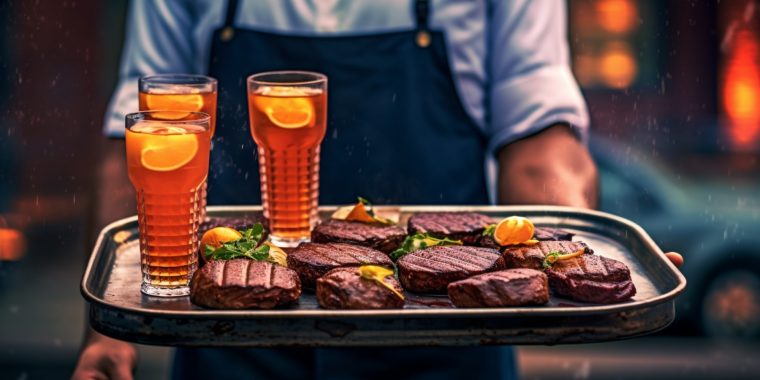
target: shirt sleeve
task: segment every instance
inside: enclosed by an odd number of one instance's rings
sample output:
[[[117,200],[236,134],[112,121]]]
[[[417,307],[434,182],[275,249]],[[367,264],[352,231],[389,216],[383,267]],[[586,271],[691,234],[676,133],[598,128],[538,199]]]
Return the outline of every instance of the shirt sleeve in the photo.
[[[490,122],[486,126],[489,140],[489,152],[496,155],[501,147],[519,139],[536,133],[556,123],[567,123],[582,141],[587,142],[589,120],[585,102],[569,67],[566,28],[566,16],[565,1],[555,0],[527,0],[511,1],[493,0],[490,33],[490,65],[491,87],[489,95]]]
[[[104,120],[104,134],[109,137],[123,137],[125,132],[125,123],[124,118],[127,113],[138,111],[138,80],[141,76],[157,73],[189,73],[201,71],[200,62],[197,61],[192,38],[195,24],[191,2],[178,0],[157,1],[151,0],[135,0],[130,2],[127,18],[127,30],[121,59],[118,82],[107,109]]]

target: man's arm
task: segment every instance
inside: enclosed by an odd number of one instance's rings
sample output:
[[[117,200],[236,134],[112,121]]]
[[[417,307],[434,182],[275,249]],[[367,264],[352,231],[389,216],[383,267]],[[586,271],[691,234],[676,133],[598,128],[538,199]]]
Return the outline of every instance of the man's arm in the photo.
[[[134,192],[127,174],[124,139],[110,139],[105,142],[101,155],[102,159],[98,171],[95,210],[95,222],[93,227],[98,231],[108,224],[118,219],[134,214],[136,209]],[[72,379],[131,379],[134,368],[137,362],[137,350],[132,344],[110,338],[96,332],[88,326],[83,340],[82,349]]]
[[[554,125],[532,136],[508,144],[499,151],[498,199],[499,203],[514,204],[538,204],[561,205],[588,208],[594,208],[598,203],[598,173],[587,149],[575,136],[568,126]],[[679,253],[667,252],[666,256],[678,267],[682,266],[684,259]]]
[[[529,137],[508,144],[499,151],[498,202],[508,204],[537,204],[560,205],[593,208],[597,205],[598,189],[597,169],[585,145],[580,142],[568,126],[557,124]]]

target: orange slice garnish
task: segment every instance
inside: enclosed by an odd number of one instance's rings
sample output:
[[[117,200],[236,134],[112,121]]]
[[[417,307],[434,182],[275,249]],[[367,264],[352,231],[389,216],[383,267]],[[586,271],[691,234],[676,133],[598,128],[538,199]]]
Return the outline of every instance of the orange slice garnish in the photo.
[[[511,216],[504,219],[498,223],[494,231],[494,239],[500,246],[518,244],[526,242],[532,243],[532,238],[535,231],[535,227],[529,219],[518,216]]]
[[[204,250],[206,246],[210,246],[215,249],[221,247],[225,243],[238,240],[242,238],[242,234],[238,231],[232,228],[228,227],[215,227],[205,232],[202,237],[201,241],[201,245]]]
[[[263,89],[257,95],[255,99],[257,106],[269,119],[276,126],[287,129],[295,129],[310,126],[313,124],[315,112],[312,102],[307,98],[312,92],[308,89],[281,87],[268,87]]]
[[[140,161],[142,166],[150,170],[157,171],[173,171],[183,166],[192,160],[195,156],[198,150],[198,141],[195,134],[187,134],[184,129],[175,127],[167,127],[165,134],[144,136],[143,145],[140,154]]]
[[[376,222],[376,219],[369,214],[366,209],[362,202],[358,202],[349,213],[344,220],[352,221],[356,221],[370,223]]]
[[[156,112],[153,114],[155,118],[169,120],[177,120],[182,119],[188,116],[189,112],[197,112],[202,110],[204,104],[202,95],[197,94],[148,94],[146,97],[146,105],[149,110],[185,111],[187,112]]]

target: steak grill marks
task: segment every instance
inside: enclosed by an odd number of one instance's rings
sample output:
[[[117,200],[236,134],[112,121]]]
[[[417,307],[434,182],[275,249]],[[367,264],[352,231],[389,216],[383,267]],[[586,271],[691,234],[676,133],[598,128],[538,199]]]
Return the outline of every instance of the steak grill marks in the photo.
[[[419,250],[419,254],[411,256],[405,261],[405,265],[411,270],[453,271],[458,270],[466,271],[469,270],[478,270],[489,267],[494,263],[493,253],[489,252],[484,253],[480,250],[467,247],[461,247],[453,248],[446,246],[432,248],[428,250]]]
[[[396,249],[403,241],[406,235],[405,229],[396,225],[387,225],[376,223],[366,223],[353,221],[335,220],[328,220],[316,226],[312,233],[312,241],[316,243],[346,243],[367,246],[387,253]]]

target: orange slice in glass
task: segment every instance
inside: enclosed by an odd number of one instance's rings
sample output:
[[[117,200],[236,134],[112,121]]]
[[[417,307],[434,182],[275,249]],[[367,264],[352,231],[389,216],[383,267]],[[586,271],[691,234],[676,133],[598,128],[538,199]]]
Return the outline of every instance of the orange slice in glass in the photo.
[[[156,118],[168,120],[178,120],[187,117],[188,112],[197,112],[201,110],[204,104],[202,95],[196,94],[148,94],[146,98],[146,105],[149,110],[186,111],[184,112],[157,112],[153,114]]]
[[[529,219],[518,216],[511,216],[504,219],[498,223],[494,231],[494,238],[497,243],[502,246],[507,245],[519,244],[531,240],[535,231],[535,227]]]
[[[260,110],[265,113],[273,124],[279,127],[287,129],[295,129],[309,126],[313,124],[315,111],[312,103],[308,98],[310,89],[279,87],[264,88],[256,97],[256,103]]]
[[[140,157],[141,165],[149,170],[158,171],[173,171],[183,166],[192,160],[195,156],[198,150],[198,144],[197,137],[193,134],[166,134],[164,135],[155,135],[145,136],[143,146],[141,150]],[[185,132],[182,128],[170,127],[172,130],[177,129],[180,131]]]

